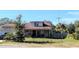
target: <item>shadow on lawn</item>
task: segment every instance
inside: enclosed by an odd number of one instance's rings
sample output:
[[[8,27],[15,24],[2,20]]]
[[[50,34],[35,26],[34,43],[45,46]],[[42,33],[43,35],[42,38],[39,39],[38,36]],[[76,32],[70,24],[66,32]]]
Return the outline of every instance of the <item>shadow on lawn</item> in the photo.
[[[57,43],[55,42],[51,42],[47,41],[43,42],[33,41],[25,41],[20,43],[30,43],[41,44],[53,43]]]

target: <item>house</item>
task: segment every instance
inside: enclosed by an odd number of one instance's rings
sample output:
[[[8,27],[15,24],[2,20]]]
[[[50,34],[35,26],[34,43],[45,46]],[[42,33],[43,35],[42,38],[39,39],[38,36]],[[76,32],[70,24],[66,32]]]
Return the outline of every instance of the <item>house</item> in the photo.
[[[7,33],[12,33],[16,31],[15,26],[16,28],[16,24],[13,22],[4,22],[6,23],[2,22],[4,23],[0,23],[0,40],[2,40],[6,34]]]
[[[4,33],[13,32],[15,31],[16,24],[14,23],[10,23],[6,22],[8,23],[0,24],[0,32],[6,32]]]
[[[31,21],[33,22],[26,23],[24,26],[24,31],[26,36],[39,37],[50,37],[50,32],[52,28],[52,23],[49,21]]]

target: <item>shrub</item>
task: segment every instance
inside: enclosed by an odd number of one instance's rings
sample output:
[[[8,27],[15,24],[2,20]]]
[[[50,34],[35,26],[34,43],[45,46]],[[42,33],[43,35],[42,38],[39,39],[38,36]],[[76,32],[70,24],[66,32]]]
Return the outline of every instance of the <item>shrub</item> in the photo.
[[[73,36],[74,36],[74,39],[79,40],[79,28],[77,27],[76,26],[75,32]]]
[[[18,31],[17,33],[16,31],[16,34],[13,38],[13,40],[19,42],[23,42],[25,39],[24,35],[22,31]]]
[[[74,38],[77,40],[79,40],[79,33],[76,32],[74,35]]]
[[[75,38],[75,33],[71,34],[68,34],[66,38],[66,39],[70,40]]]
[[[14,37],[13,33],[7,33],[4,38],[6,40],[12,40],[13,36]]]
[[[52,37],[52,38],[57,39],[62,39],[66,38],[67,34],[67,32],[63,32],[55,31],[57,32],[53,32]]]

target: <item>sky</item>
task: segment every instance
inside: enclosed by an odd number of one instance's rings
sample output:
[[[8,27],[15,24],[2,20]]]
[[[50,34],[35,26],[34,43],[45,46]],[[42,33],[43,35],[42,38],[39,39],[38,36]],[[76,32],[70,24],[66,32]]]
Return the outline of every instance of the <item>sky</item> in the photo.
[[[50,21],[54,24],[56,24],[60,22],[63,23],[67,24],[72,23],[77,20],[79,20],[79,10],[0,10],[0,18],[2,18],[7,17],[11,19],[16,20],[16,18],[20,13],[22,16],[22,22],[26,22],[35,21],[44,21],[45,20]],[[59,17],[59,21],[58,19]]]

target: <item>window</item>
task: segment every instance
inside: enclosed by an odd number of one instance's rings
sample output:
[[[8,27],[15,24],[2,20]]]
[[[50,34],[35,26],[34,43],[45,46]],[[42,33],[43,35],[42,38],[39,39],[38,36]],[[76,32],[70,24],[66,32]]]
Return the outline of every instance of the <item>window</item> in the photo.
[[[43,23],[39,23],[38,26],[41,26],[39,27],[43,26]]]
[[[43,25],[43,23],[41,22],[34,22],[33,21],[32,26],[38,27],[42,27]]]
[[[42,27],[44,25],[41,23],[35,23],[35,26],[38,27]]]

